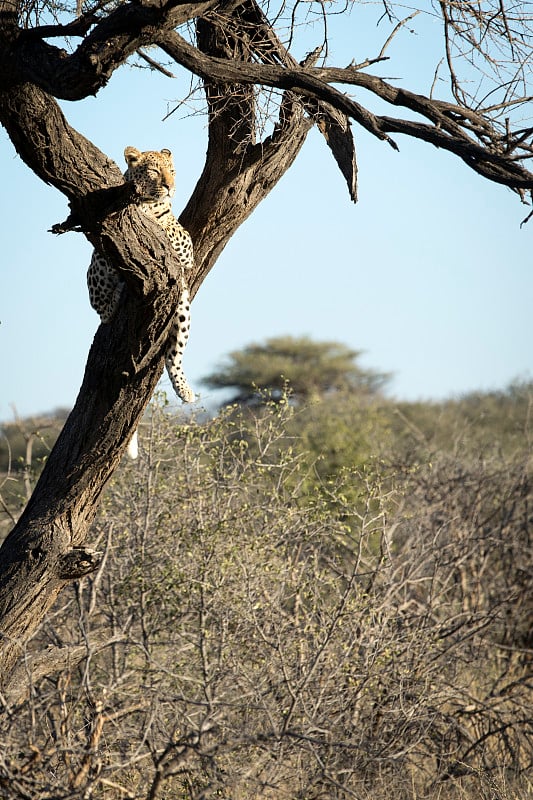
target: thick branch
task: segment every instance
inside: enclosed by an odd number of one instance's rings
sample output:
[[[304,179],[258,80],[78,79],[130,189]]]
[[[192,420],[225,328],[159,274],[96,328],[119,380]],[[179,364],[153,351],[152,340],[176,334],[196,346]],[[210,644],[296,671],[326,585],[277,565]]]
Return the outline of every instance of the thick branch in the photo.
[[[286,68],[275,65],[230,61],[202,54],[174,31],[165,31],[158,36],[158,43],[163,50],[188,69],[203,78],[229,83],[235,82],[260,84],[294,91],[306,98],[327,103],[357,122],[376,137],[396,146],[387,134],[394,131],[414,135],[419,130],[419,137],[457,154],[479,173],[490,179],[516,189],[526,190],[533,189],[533,174],[512,158],[497,150],[504,150],[501,138],[485,118],[459,106],[432,100],[406,90],[394,88],[381,79],[365,74],[354,68]],[[417,128],[416,124],[375,115],[340,91],[329,85],[328,81],[346,83],[364,88],[390,103],[408,108],[429,119],[434,125]],[[467,132],[466,125],[472,129],[474,116],[480,132],[489,140],[487,145],[477,143]]]
[[[386,133],[380,130],[376,117],[364,107],[329,85],[315,75],[315,70],[307,68],[291,69],[268,64],[264,65],[216,58],[203,54],[191,45],[175,31],[164,31],[157,34],[156,43],[169,55],[187,69],[205,80],[213,80],[224,83],[258,84],[297,92],[305,97],[327,102],[353,119],[379,139],[387,141],[393,148],[398,148]]]
[[[0,78],[5,89],[21,81],[31,82],[56,98],[68,100],[78,100],[96,94],[109,80],[114,71],[126,61],[138,48],[152,43],[155,31],[167,27],[171,29],[205,13],[217,4],[216,0],[192,3],[179,0],[167,0],[161,3],[131,2],[122,4],[98,22],[70,56],[65,50],[43,41],[42,36],[64,35],[64,28],[70,26],[45,26],[39,33],[39,29],[21,31],[16,39],[0,49]],[[89,29],[95,18],[89,14],[71,23],[77,33]]]
[[[380,117],[380,121],[384,129],[394,133],[401,133],[421,140],[448,151],[462,159],[473,171],[490,180],[520,190],[533,190],[533,175],[512,158],[508,158],[474,144],[468,140],[454,138],[438,127],[408,120],[386,117]]]
[[[115,186],[124,182],[120,169],[88,140],[68,125],[57,103],[44,92],[31,84],[22,83],[10,89],[2,88],[0,92],[0,121],[5,128],[22,160],[46,183],[55,187],[70,199],[78,199],[105,186]]]
[[[237,10],[239,39],[259,62],[266,64],[279,64],[287,68],[297,69],[314,65],[321,52],[321,48],[308,55],[300,65],[297,61],[281,42],[263,11],[255,0],[243,0]],[[355,146],[348,117],[329,104],[319,101],[309,100],[303,103],[305,110],[317,124],[318,128],[323,135],[346,181],[351,199],[357,201],[357,167],[355,153]],[[225,30],[235,28],[235,20],[228,14],[207,14]],[[219,53],[199,48],[211,55],[233,58],[238,57],[236,53]]]
[[[208,149],[204,169],[192,195],[180,218],[193,237],[198,271],[191,288],[194,294],[233,234],[275,185],[293,162],[300,150],[312,124],[304,115],[302,107],[291,93],[287,93],[281,105],[279,120],[272,135],[263,141],[255,143],[255,123],[254,94],[247,85],[221,84],[206,80],[206,92],[210,116]],[[243,57],[251,58],[251,50],[243,45],[240,36],[230,37],[213,22],[200,21],[198,27],[199,47],[226,60],[237,51]]]

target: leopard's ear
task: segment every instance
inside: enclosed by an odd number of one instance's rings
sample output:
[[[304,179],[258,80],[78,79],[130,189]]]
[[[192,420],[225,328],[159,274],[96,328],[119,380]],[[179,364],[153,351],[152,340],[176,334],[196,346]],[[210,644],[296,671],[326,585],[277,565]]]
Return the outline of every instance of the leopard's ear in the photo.
[[[128,166],[132,166],[137,163],[140,158],[142,154],[139,150],[130,146],[125,148],[124,153],[125,159],[128,165]]]
[[[171,151],[168,149],[163,149],[159,152],[164,155],[170,158],[172,155]]]

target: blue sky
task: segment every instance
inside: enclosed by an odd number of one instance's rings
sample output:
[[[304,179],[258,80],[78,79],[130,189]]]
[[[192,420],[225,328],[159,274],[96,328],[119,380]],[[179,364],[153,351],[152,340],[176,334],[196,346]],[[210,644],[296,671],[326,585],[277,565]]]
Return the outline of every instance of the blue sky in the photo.
[[[394,374],[389,393],[401,399],[443,398],[471,391],[504,387],[515,378],[533,378],[533,270],[530,263],[532,224],[519,228],[528,210],[510,190],[483,180],[454,158],[429,146],[397,137],[399,153],[355,127],[359,166],[359,203],[350,201],[341,176],[319,133],[312,131],[297,162],[230,242],[194,301],[191,337],[184,364],[189,380],[206,404],[216,397],[200,386],[200,378],[214,369],[230,351],[271,336],[287,334],[339,341],[365,352],[361,364]],[[12,405],[24,416],[74,404],[98,318],[88,303],[85,275],[92,248],[80,233],[55,237],[46,230],[67,216],[67,202],[57,191],[41,183],[18,158],[4,131],[0,129],[0,147],[4,192],[0,195],[3,265],[0,276],[0,421],[12,418]],[[141,149],[171,148],[177,165],[176,214],[183,207],[201,171],[206,145],[205,118],[177,113],[162,121],[166,111],[189,91],[189,76],[181,70],[173,81],[145,70],[122,68],[97,98],[63,106],[69,122],[122,166],[124,146],[133,145]],[[383,74],[398,77],[398,83],[427,93],[432,82],[438,39],[407,34],[392,45]],[[365,32],[353,17],[336,24],[329,63],[343,64],[376,54],[372,37],[384,38],[374,27]],[[171,393],[170,381],[164,375],[160,387]]]

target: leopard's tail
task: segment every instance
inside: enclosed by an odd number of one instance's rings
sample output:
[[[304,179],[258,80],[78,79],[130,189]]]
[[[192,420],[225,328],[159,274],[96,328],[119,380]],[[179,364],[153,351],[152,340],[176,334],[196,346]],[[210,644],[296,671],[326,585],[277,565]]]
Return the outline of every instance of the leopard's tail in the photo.
[[[127,453],[130,459],[134,460],[137,459],[139,450],[138,441],[138,432],[139,431],[135,430],[128,444],[127,449]]]
[[[189,337],[190,323],[190,297],[187,289],[183,289],[180,296],[170,335],[170,343],[165,358],[167,371],[175,391],[183,402],[193,402],[196,398],[183,372],[182,365],[183,354]]]

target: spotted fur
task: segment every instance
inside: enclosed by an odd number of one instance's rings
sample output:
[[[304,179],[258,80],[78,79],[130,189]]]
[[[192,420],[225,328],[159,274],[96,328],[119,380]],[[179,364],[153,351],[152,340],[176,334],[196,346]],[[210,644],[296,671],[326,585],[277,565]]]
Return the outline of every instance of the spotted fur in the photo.
[[[175,171],[171,152],[167,149],[142,152],[132,147],[127,147],[124,152],[128,168],[124,174],[125,180],[134,180],[140,196],[139,208],[155,220],[165,231],[177,255],[182,267],[181,291],[173,322],[165,358],[166,367],[174,389],[183,402],[191,402],[196,398],[182,370],[182,359],[189,335],[190,321],[190,299],[184,272],[191,269],[194,263],[191,237],[172,214],[171,201],[175,188]],[[109,322],[117,310],[124,285],[115,269],[95,249],[87,274],[87,280],[91,305],[98,313],[103,323]]]

